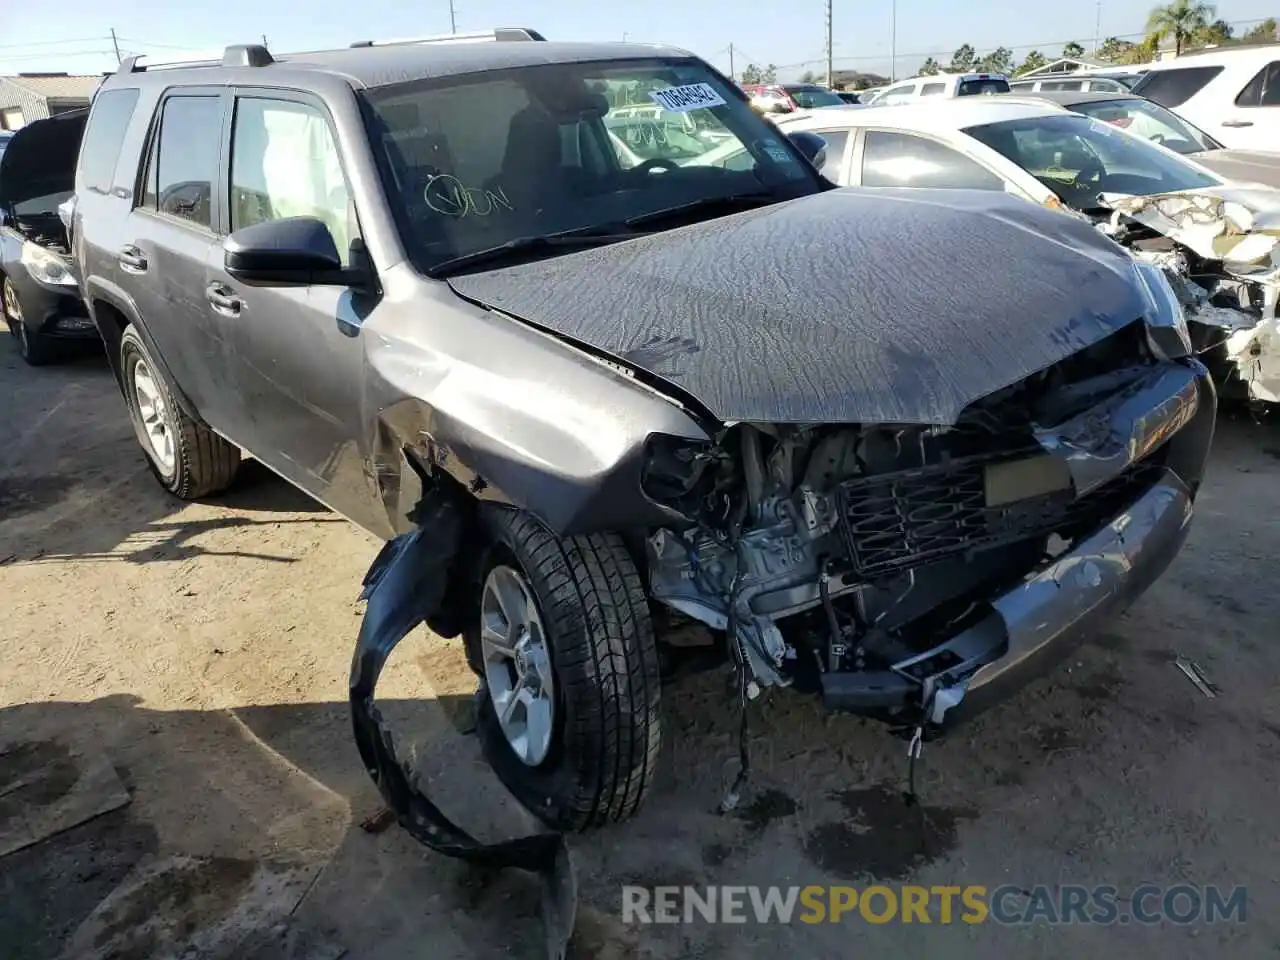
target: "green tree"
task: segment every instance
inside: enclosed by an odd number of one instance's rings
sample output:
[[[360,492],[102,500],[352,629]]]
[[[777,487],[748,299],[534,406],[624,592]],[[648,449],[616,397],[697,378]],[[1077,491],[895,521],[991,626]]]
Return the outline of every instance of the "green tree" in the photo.
[[[973,47],[967,43],[961,45],[954,53],[949,68],[949,72],[967,72],[973,70],[977,62],[977,56]]]
[[[815,83],[817,80],[817,74],[811,70],[807,70],[801,75],[800,82],[808,84]]]
[[[1132,42],[1113,37],[1107,37],[1093,54],[1097,59],[1112,63],[1123,63],[1125,57],[1134,46]]]
[[[991,73],[1009,74],[1013,65],[1013,53],[1009,48],[999,47],[994,51],[981,58],[978,66],[981,71]]]
[[[1138,43],[1132,44],[1118,63],[1129,65],[1135,65],[1148,63],[1154,60],[1158,50],[1159,42],[1158,38],[1149,37]]]
[[[934,58],[929,57],[919,69],[918,75],[923,76],[928,76],[937,75],[940,71],[940,66]]]
[[[1199,0],[1173,0],[1169,4],[1153,8],[1150,12],[1146,26],[1148,39],[1154,38],[1158,43],[1168,38],[1173,38],[1175,56],[1180,55],[1197,31],[1207,27],[1216,10],[1215,5]]]
[[[755,64],[749,64],[742,72],[741,82],[748,85],[757,84],[771,84],[777,82],[777,67],[773,64],[769,64],[764,69]]]
[[[1233,38],[1233,29],[1228,23],[1222,20],[1217,20],[1195,31],[1189,41],[1189,47],[1198,48],[1212,46],[1219,46],[1230,43]]]
[[[1083,46],[1077,42],[1073,41],[1064,45],[1061,56],[1064,58],[1077,59],[1082,58],[1085,52]]]
[[[1016,74],[1020,75],[1040,68],[1046,65],[1048,61],[1046,57],[1037,50],[1032,50],[1027,55],[1020,66],[1016,69]]]
[[[1276,18],[1268,18],[1261,23],[1254,26],[1240,37],[1241,42],[1248,43],[1264,43],[1277,41],[1278,26]]]

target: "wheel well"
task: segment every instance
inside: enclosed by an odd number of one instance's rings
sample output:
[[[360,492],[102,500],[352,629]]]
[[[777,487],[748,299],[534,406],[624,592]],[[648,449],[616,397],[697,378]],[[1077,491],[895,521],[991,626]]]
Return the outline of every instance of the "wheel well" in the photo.
[[[103,299],[94,299],[92,303],[93,314],[104,342],[109,363],[118,383],[123,384],[119,367],[119,350],[122,335],[129,323],[127,316],[115,305]]]

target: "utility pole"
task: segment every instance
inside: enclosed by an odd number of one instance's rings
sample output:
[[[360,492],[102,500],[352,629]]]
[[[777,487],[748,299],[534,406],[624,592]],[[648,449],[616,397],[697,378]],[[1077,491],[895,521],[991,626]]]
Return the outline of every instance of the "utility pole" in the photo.
[[[891,84],[896,78],[896,0],[891,0],[891,67],[890,78]]]
[[[729,68],[730,80],[736,82],[734,55],[734,46],[731,42],[728,49],[729,57]]]
[[[453,0],[449,0],[449,8],[451,28],[451,34],[457,34],[456,25],[456,17],[455,8]]]
[[[1100,47],[1101,39],[1101,28],[1102,0],[1097,0],[1096,11],[1094,52],[1095,58]]]
[[[829,88],[832,84],[833,64],[832,8],[832,0],[827,0],[826,6],[826,84]]]
[[[122,59],[115,29],[111,28],[110,32],[114,50],[118,63],[122,62]]]
[[[267,37],[264,33],[261,36],[263,48],[268,47],[268,42]]]

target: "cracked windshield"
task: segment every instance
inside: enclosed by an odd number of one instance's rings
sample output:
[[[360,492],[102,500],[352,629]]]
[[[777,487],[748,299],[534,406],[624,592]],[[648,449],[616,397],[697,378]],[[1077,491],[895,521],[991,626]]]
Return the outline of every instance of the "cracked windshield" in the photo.
[[[630,232],[627,222],[692,203],[734,206],[787,199],[820,189],[812,168],[772,125],[761,119],[715,75],[696,62],[647,61],[605,65],[538,66],[458,82],[386,88],[368,96],[377,120],[392,193],[400,198],[401,223],[420,269],[518,240],[584,230],[617,236]]]

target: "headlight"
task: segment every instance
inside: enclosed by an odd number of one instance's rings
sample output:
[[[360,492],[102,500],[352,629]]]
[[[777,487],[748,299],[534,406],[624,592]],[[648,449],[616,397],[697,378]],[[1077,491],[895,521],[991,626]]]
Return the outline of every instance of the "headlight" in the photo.
[[[1150,345],[1156,354],[1165,359],[1172,359],[1192,354],[1192,344],[1184,312],[1175,292],[1161,268],[1153,264],[1135,260],[1133,267],[1137,284],[1143,295],[1145,307],[1144,316]]]
[[[77,282],[67,265],[60,257],[30,242],[24,242],[21,252],[21,262],[33,278],[43,283],[61,286],[75,287]]]

